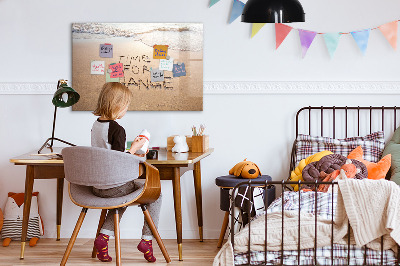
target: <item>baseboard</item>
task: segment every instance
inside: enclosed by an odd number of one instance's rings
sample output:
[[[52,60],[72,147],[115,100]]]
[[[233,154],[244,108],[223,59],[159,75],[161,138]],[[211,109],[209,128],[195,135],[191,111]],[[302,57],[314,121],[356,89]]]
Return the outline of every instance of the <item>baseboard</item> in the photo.
[[[400,94],[400,81],[255,81],[205,81],[203,91],[205,95],[232,94]],[[47,94],[54,94],[57,83],[55,82],[19,83],[15,82],[13,83],[0,83],[0,94],[8,95],[19,94],[32,94],[36,95]]]

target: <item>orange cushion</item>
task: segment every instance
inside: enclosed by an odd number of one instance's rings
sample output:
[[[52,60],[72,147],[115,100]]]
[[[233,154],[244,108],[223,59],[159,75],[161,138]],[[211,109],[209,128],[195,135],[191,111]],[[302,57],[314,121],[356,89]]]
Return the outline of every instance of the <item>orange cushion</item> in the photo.
[[[356,147],[352,152],[351,151],[347,158],[351,159],[355,159],[365,164],[367,168],[368,172],[368,179],[372,179],[376,180],[385,178],[387,173],[388,172],[391,165],[391,154],[388,154],[382,158],[379,162],[375,163],[367,161],[363,159],[363,151],[361,146]]]

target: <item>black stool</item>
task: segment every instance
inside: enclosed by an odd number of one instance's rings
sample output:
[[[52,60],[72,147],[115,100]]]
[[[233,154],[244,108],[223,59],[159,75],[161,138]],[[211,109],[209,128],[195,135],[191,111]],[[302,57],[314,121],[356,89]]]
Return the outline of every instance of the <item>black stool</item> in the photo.
[[[217,247],[220,248],[224,239],[229,220],[230,210],[230,199],[229,197],[230,189],[233,189],[237,184],[251,180],[252,181],[261,181],[265,182],[266,180],[273,181],[271,177],[267,175],[262,175],[254,179],[247,179],[230,175],[225,176],[216,177],[215,181],[216,185],[220,187],[220,209],[225,212],[225,216],[223,221],[220,235]],[[271,185],[268,189],[268,193],[267,206],[275,200],[275,187]],[[253,187],[257,187],[256,185]]]

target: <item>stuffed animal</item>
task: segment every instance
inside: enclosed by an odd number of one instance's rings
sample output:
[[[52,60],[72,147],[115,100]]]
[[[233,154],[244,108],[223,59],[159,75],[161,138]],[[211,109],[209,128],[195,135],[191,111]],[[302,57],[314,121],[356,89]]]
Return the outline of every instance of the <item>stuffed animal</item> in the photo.
[[[3,240],[3,246],[5,247],[9,246],[11,240],[19,240],[20,242],[21,237],[23,214],[24,193],[16,193],[10,192],[4,209],[4,220],[3,227],[1,231],[1,235]],[[30,213],[28,225],[27,239],[30,239],[29,245],[34,247],[42,234],[43,236],[43,226],[38,210],[38,192],[33,192],[32,196]]]
[[[1,231],[3,224],[3,213],[1,209],[0,210],[0,231]]]
[[[355,159],[365,164],[368,171],[368,179],[373,179],[375,180],[384,179],[390,168],[391,164],[391,154],[388,154],[383,157],[380,161],[376,163],[367,161],[363,159],[363,150],[361,146],[359,146],[353,150],[348,156],[349,159]]]
[[[188,152],[189,150],[189,148],[186,141],[186,137],[185,136],[181,136],[177,135],[178,136],[175,136],[173,140],[175,144],[176,145],[172,148],[172,152],[178,152],[176,153],[184,152]]]
[[[250,179],[257,178],[261,173],[258,166],[254,163],[250,161],[247,161],[247,157],[244,161],[237,163],[229,172],[230,175],[234,175],[238,177],[241,176],[241,177]]]

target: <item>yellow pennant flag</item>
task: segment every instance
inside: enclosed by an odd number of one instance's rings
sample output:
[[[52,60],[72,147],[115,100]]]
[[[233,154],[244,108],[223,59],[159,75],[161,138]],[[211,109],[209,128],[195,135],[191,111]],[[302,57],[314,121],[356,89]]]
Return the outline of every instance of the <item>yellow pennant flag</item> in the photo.
[[[252,23],[252,33],[251,38],[253,38],[266,23]]]

